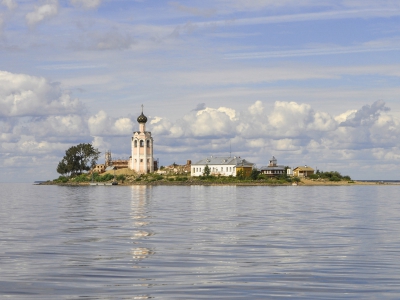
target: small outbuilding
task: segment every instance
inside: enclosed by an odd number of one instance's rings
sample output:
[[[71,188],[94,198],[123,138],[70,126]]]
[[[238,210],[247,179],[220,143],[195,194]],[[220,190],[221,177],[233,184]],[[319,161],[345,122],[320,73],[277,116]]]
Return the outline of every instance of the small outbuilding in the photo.
[[[297,167],[293,170],[294,176],[299,177],[307,177],[314,174],[314,169],[306,165],[305,166],[301,166]]]

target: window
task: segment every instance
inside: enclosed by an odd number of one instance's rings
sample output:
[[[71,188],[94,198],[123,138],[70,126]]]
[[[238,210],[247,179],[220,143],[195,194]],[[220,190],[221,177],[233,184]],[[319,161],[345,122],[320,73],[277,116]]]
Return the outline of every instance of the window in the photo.
[[[144,141],[142,140],[140,140],[140,147],[144,147]]]
[[[194,173],[196,168],[193,168],[193,173]]]
[[[221,167],[221,172],[223,172],[223,167]]]
[[[151,147],[150,146],[150,140],[147,140],[147,148]]]
[[[143,162],[143,159],[140,159],[140,162]]]
[[[136,149],[137,145],[137,140],[135,140],[134,142],[134,146]]]

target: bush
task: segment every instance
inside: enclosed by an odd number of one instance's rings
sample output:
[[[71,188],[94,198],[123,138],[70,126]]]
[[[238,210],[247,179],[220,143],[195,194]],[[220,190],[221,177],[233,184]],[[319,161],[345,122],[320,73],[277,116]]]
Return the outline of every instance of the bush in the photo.
[[[295,176],[295,177],[292,178],[292,181],[296,182],[300,182],[302,180],[300,178]]]
[[[156,174],[156,176],[155,174],[153,178],[156,180],[162,180],[163,178],[163,176],[158,174]]]
[[[67,177],[63,176],[59,176],[58,178],[54,180],[55,182],[60,183],[65,183],[69,181],[69,179]]]
[[[86,182],[90,181],[90,180],[87,174],[82,174],[74,178],[73,179],[72,181],[75,182]]]
[[[117,181],[122,181],[122,182],[126,180],[126,176],[122,174],[120,176],[119,174],[116,178]]]
[[[114,176],[111,174],[106,174],[102,176],[98,176],[94,178],[95,181],[100,182],[104,182],[109,181],[114,179]]]
[[[256,170],[258,169],[253,169],[250,176],[252,180],[257,180],[260,174],[260,171]]]

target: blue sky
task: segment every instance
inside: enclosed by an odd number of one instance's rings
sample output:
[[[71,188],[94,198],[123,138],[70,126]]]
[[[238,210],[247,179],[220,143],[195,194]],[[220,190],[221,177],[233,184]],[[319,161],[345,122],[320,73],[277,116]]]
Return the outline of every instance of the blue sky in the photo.
[[[155,142],[155,155],[162,165],[195,161],[210,155],[227,155],[231,144],[233,153],[262,166],[274,155],[279,163],[294,167],[306,164],[321,170],[337,170],[358,179],[398,179],[400,116],[400,1],[336,0],[281,0],[145,1],[105,0],[33,1],[0,0],[0,164],[1,168],[0,181],[27,181],[57,178],[55,168],[67,148],[81,142],[92,142],[103,153],[109,148],[115,158],[129,158],[131,133],[139,127],[136,121],[142,103],[149,118],[147,128],[152,131]]]

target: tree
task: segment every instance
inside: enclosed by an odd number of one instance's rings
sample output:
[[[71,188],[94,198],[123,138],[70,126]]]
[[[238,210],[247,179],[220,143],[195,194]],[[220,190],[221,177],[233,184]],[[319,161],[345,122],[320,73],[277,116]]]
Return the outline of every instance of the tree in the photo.
[[[59,174],[64,175],[68,173],[68,169],[65,159],[62,159],[59,163],[57,167],[57,171]]]
[[[203,172],[203,176],[207,177],[210,176],[211,170],[208,165],[206,165]]]
[[[81,174],[85,171],[87,171],[94,168],[99,157],[100,152],[96,149],[89,143],[81,143],[66,150],[65,155],[59,163],[57,167],[57,172],[61,174],[68,174],[72,175]]]
[[[252,178],[250,179],[257,180],[260,173],[261,172],[256,169],[253,169],[250,176]]]
[[[244,169],[241,169],[236,172],[236,177],[241,180],[244,179],[245,174],[243,170]]]

